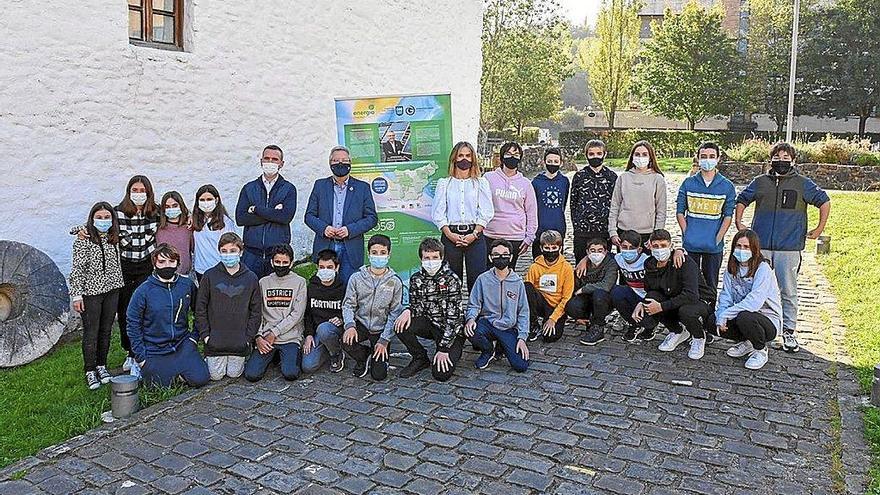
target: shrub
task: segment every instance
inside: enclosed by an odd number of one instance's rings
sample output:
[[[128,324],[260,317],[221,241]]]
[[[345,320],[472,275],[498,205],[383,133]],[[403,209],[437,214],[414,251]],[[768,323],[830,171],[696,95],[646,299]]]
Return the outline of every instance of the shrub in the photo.
[[[860,151],[855,155],[853,160],[856,165],[863,166],[880,166],[880,152]]]
[[[702,131],[672,131],[631,129],[633,130],[595,131],[584,130],[578,131],[566,131],[560,132],[559,137],[560,146],[566,148],[572,154],[581,151],[588,140],[596,138],[601,139],[606,143],[609,155],[614,158],[620,158],[628,156],[631,146],[639,140],[646,140],[651,142],[660,157],[692,157],[700,143],[707,141],[713,141],[723,148],[729,145],[740,142],[744,137],[742,133],[728,132]]]
[[[727,148],[725,151],[728,160],[739,162],[763,162],[767,161],[771,147],[769,143],[765,140],[751,139],[734,146]]]

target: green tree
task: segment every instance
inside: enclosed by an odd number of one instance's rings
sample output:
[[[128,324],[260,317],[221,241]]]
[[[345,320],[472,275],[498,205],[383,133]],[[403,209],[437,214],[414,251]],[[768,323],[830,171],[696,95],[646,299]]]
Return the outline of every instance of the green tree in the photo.
[[[840,0],[836,3],[805,11],[803,38],[799,54],[798,87],[799,92],[798,113],[841,118],[858,116],[858,132],[860,137],[864,136],[868,118],[877,115],[880,104],[880,3],[875,0]]]
[[[508,126],[514,126],[521,137],[523,125],[529,122],[554,116],[561,106],[561,90],[563,81],[572,74],[570,27],[561,15],[559,4],[554,0],[485,0],[482,37],[483,67],[481,82],[481,128],[503,129]]]
[[[635,67],[634,88],[641,104],[649,113],[679,120],[687,120],[689,130],[693,130],[697,122],[707,117],[730,114],[742,100],[744,92],[740,74],[741,60],[736,50],[735,41],[721,27],[723,12],[720,7],[706,9],[691,0],[678,15],[666,10],[662,24],[653,23],[654,37],[646,43],[641,54],[642,61]]]
[[[640,19],[638,15],[642,3],[632,0],[604,0],[599,14],[594,38],[581,40],[578,46],[577,62],[589,75],[590,86],[594,99],[601,105],[610,128],[614,129],[616,112],[623,106],[629,103],[633,68],[639,48]]]
[[[777,132],[782,132],[786,123],[788,96],[792,20],[793,3],[791,0],[749,0],[748,4],[749,24],[746,53],[746,86],[750,103],[749,110],[768,114],[777,126]]]

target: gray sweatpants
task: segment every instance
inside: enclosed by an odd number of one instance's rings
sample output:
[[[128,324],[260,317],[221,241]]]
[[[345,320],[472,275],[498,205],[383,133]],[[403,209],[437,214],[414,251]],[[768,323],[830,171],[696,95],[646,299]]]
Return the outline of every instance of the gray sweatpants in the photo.
[[[771,261],[778,283],[781,297],[783,325],[783,332],[794,332],[796,328],[798,306],[797,281],[802,259],[801,251],[784,251],[762,250],[763,256]]]

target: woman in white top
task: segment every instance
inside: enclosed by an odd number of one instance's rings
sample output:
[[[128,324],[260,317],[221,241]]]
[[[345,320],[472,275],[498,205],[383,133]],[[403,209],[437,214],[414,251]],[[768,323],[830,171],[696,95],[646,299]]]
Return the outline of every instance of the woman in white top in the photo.
[[[220,258],[218,244],[220,237],[226,232],[236,232],[234,222],[228,215],[217,189],[211,183],[200,187],[196,194],[196,201],[193,208],[192,223],[194,239],[193,267],[199,282],[204,272],[220,263]]]
[[[445,258],[454,272],[463,280],[463,271],[465,264],[467,269],[467,285],[469,290],[473,287],[478,276],[488,268],[486,241],[482,234],[485,227],[494,215],[494,211],[489,183],[481,174],[474,147],[469,142],[459,142],[454,146],[449,158],[449,177],[440,179],[437,184],[433,204],[433,221],[442,233],[442,240],[445,250]]]

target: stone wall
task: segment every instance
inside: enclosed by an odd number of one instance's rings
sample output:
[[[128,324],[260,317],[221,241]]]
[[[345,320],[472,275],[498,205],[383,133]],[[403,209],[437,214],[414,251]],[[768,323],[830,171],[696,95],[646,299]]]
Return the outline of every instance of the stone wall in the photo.
[[[797,170],[802,174],[812,179],[823,188],[827,189],[857,191],[880,191],[880,167],[866,167],[850,165],[822,164],[806,163],[796,165]],[[736,184],[747,184],[756,176],[766,172],[766,168],[770,166],[765,163],[751,163],[730,162],[719,164],[718,170]]]
[[[325,2],[185,0],[188,13],[185,53],[130,45],[128,38],[128,9],[121,0],[96,0],[89,2],[2,1],[0,52],[0,238],[21,241],[43,250],[67,273],[72,241],[67,228],[83,221],[95,201],[120,202],[128,179],[137,172],[149,176],[159,194],[175,189],[191,204],[196,188],[208,182],[217,186],[228,209],[234,207],[242,184],[259,176],[258,158],[263,146],[274,142],[284,148],[286,165],[281,172],[298,187],[299,207],[293,223],[294,243],[300,255],[313,238],[303,223],[303,213],[314,179],[329,174],[327,152],[337,141],[334,98],[393,94],[452,93],[453,139],[473,141],[477,136],[480,95],[482,1],[478,0],[362,0],[347,2]]]

